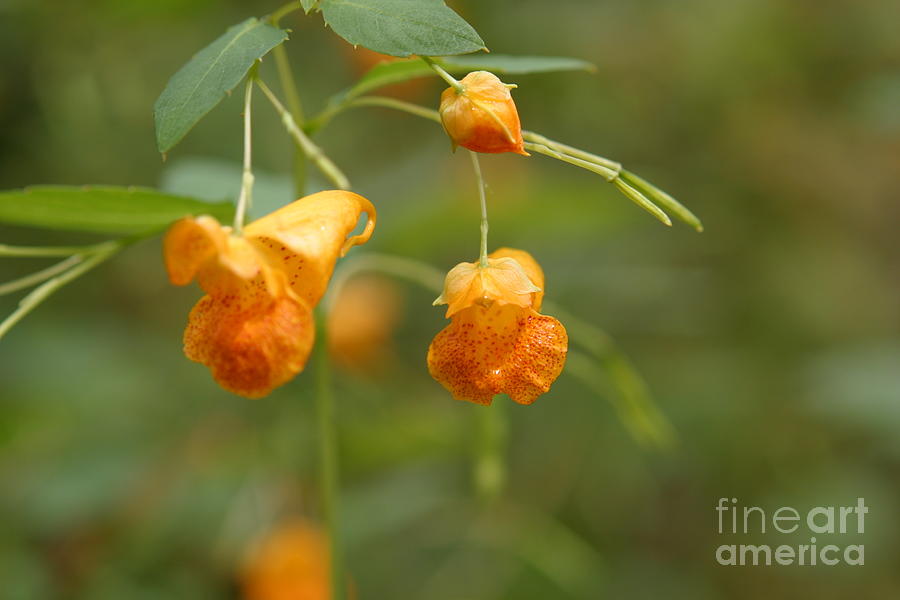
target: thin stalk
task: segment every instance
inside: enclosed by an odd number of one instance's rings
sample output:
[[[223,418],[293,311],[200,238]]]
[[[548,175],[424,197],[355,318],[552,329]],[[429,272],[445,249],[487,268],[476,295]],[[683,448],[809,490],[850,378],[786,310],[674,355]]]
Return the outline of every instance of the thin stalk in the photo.
[[[257,78],[255,82],[264,93],[281,117],[282,123],[297,145],[304,153],[317,167],[337,188],[346,190],[350,189],[350,183],[344,174],[302,130],[297,124],[292,114],[288,111],[277,97],[263,81]]]
[[[325,312],[320,312],[317,326],[318,332],[316,344],[316,398],[320,470],[321,503],[331,548],[330,565],[331,600],[344,600],[343,574],[343,559],[339,525],[339,466],[335,414],[335,401],[332,384],[332,376],[328,347]]]
[[[612,183],[627,197],[667,226],[672,226],[669,216],[642,193],[624,181],[619,177],[619,173],[604,166],[562,153],[542,144],[525,142],[525,148],[554,158],[558,160],[572,164],[601,175],[608,183]]]
[[[427,119],[431,120],[437,123],[441,123],[441,119],[438,111],[400,100],[386,97],[376,96],[363,96],[355,99],[348,103],[345,108],[368,106],[377,106],[399,110]]]
[[[18,246],[0,245],[0,256],[7,257],[63,257],[78,254],[90,254],[96,252],[100,249],[105,247],[106,242],[85,246],[51,247],[36,247]]]
[[[483,407],[474,407],[478,412],[477,416],[478,454],[475,461],[473,473],[476,492],[479,498],[486,503],[490,503],[496,500],[502,493],[506,480],[505,451],[508,427],[504,406],[498,403]]]
[[[522,133],[525,140],[546,146],[561,153],[593,163],[607,168],[617,173],[621,171],[622,167],[620,163],[605,158],[556,141],[552,140],[534,132],[522,130]]]
[[[436,61],[426,56],[419,56],[423,61],[453,88],[454,88],[457,94],[462,94],[465,90],[464,86],[444,69],[434,62]]]
[[[279,21],[287,15],[302,8],[301,4],[299,0],[295,0],[284,5],[279,8],[269,17],[269,21],[274,25],[278,25]]]
[[[478,156],[476,152],[470,151],[470,155],[478,186],[481,212],[480,232],[481,236],[480,242],[479,265],[483,268],[488,266],[487,237],[489,229],[485,188],[485,184],[482,173]]]
[[[100,264],[118,252],[126,244],[121,239],[111,242],[107,242],[104,249],[96,251],[79,264],[49,280],[33,290],[21,300],[17,309],[0,324],[0,339],[17,323],[56,291],[62,287]]]
[[[255,67],[248,76],[246,82],[244,102],[244,137],[242,183],[234,218],[234,232],[237,236],[241,234],[247,211],[252,202],[252,189],[254,182],[251,165],[252,147],[251,104],[253,86],[255,75]]]
[[[0,296],[11,293],[34,286],[63,272],[76,265],[84,260],[84,255],[80,254],[76,254],[68,257],[64,260],[49,267],[12,281],[0,285]]]
[[[310,135],[317,132],[330,123],[332,119],[348,108],[371,106],[390,108],[431,120],[437,123],[442,123],[438,111],[415,104],[382,96],[362,96],[345,100],[328,106],[317,115],[306,123],[305,130]]]
[[[591,171],[602,176],[608,182],[614,181],[618,176],[618,171],[599,164],[569,155],[542,144],[530,142],[527,142],[523,145],[528,149],[556,159]]]
[[[336,301],[347,282],[352,278],[360,273],[370,271],[398,277],[417,284],[428,290],[438,293],[442,292],[444,281],[444,274],[432,266],[420,261],[403,257],[376,253],[365,253],[341,262],[342,266],[336,271],[323,304],[326,313],[330,313]]]
[[[275,47],[273,53],[280,83],[285,96],[288,109],[302,128],[305,120],[304,112],[294,76],[291,69],[287,52],[283,44]],[[295,192],[298,197],[304,196],[306,185],[306,158],[303,152],[295,148],[292,171]]]

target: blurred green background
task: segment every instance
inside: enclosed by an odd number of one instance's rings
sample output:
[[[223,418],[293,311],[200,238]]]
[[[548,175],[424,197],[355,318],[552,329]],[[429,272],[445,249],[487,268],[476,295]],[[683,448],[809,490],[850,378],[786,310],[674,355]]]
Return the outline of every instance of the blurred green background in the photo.
[[[486,508],[474,496],[471,475],[484,408],[452,400],[425,368],[426,345],[446,323],[430,292],[402,282],[403,310],[381,370],[362,374],[337,369],[344,522],[348,567],[360,598],[476,600],[550,598],[886,598],[900,596],[900,116],[900,4],[893,0],[831,2],[772,0],[599,1],[463,0],[452,2],[497,53],[575,56],[595,62],[599,71],[510,77],[524,127],[623,162],[678,197],[704,219],[706,233],[663,227],[593,175],[543,157],[486,156],[481,163],[490,186],[491,243],[532,251],[547,272],[547,299],[609,332],[637,365],[678,439],[664,451],[638,442],[620,418],[613,392],[589,388],[568,372],[530,408],[497,398],[508,420],[508,485],[500,501]],[[157,240],[143,242],[60,292],[8,334],[0,346],[0,598],[238,598],[240,565],[252,539],[287,515],[319,516],[312,368],[264,401],[231,396],[181,353],[181,331],[199,290],[168,285]],[[216,199],[237,195],[241,150],[240,99],[232,96],[210,114],[163,163],[155,149],[151,106],[171,73],[233,23],[274,10],[279,3],[199,0],[1,1],[0,8],[0,189],[40,183],[148,185]],[[439,127],[415,117],[379,109],[360,109],[341,116],[316,138],[380,212],[373,241],[353,254],[377,251],[419,259],[443,271],[478,252],[478,206],[468,158],[451,152]],[[714,551],[722,543],[809,543],[807,536],[719,536],[714,506],[722,496],[765,508],[868,504],[865,535],[835,535],[837,544],[865,543],[865,567],[719,566]],[[316,18],[292,15],[289,51],[307,108],[313,111],[362,72],[361,59]],[[291,144],[260,94],[255,113],[255,154],[261,209],[290,201]],[[3,227],[3,243],[48,244],[84,241],[85,237]],[[410,99],[435,107],[442,86],[436,79],[402,92]],[[36,259],[3,259],[3,282],[44,265]],[[0,313],[12,312],[18,297],[0,297]],[[268,61],[262,75],[276,83]]]

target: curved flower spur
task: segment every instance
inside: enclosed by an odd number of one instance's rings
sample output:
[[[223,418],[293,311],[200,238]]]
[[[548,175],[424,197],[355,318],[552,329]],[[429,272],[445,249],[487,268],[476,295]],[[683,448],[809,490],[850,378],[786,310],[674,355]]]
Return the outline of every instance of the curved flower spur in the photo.
[[[302,371],[312,350],[315,328],[312,311],[324,294],[338,258],[350,248],[368,241],[375,226],[376,214],[374,207],[366,198],[348,191],[324,191],[299,199],[248,225],[237,235],[210,216],[190,217],[177,221],[169,230],[164,241],[164,257],[170,280],[174,285],[186,285],[196,278],[206,294],[192,309],[184,336],[184,351],[187,357],[208,366],[217,382],[225,389],[250,398],[263,397]],[[364,212],[368,217],[364,231],[359,235],[347,238]]]

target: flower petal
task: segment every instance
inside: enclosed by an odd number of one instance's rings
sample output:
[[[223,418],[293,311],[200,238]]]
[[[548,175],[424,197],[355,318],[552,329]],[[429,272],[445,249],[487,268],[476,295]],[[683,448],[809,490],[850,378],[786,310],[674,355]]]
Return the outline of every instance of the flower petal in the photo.
[[[495,304],[488,308],[473,306],[455,314],[451,323],[435,337],[428,351],[428,363],[430,374],[458,399],[489,405],[496,394],[505,393],[518,404],[530,404],[540,395],[548,391],[564,367],[568,338],[565,329],[561,323],[552,317],[541,315],[529,308]]]
[[[521,267],[528,278],[538,289],[534,294],[531,306],[535,311],[539,311],[541,307],[544,294],[545,279],[543,270],[531,254],[523,250],[505,247],[501,247],[490,254],[489,258],[499,259],[500,258],[510,258],[516,261]]]
[[[252,399],[268,395],[274,388],[287,382],[303,369],[312,349],[314,337],[314,323],[311,310],[301,302],[286,294],[276,297],[271,297],[261,276],[255,279],[238,294],[206,295],[192,309],[184,336],[184,350],[187,357],[210,367],[213,376],[223,388]]]
[[[171,226],[163,240],[164,258],[170,281],[176,285],[186,285],[196,278],[205,291],[211,293],[221,288],[229,290],[256,276],[260,270],[259,260],[255,251],[244,239],[230,236],[230,228],[221,226],[217,220],[209,216],[183,218]]]
[[[514,258],[508,257],[488,258],[488,265],[483,267],[477,263],[459,263],[446,276],[443,292],[439,298],[434,301],[434,305],[449,304],[445,316],[449,318],[463,309],[474,305],[489,306],[494,303],[505,304],[513,304],[524,308],[531,307],[535,294],[541,291],[529,277],[525,270]],[[526,252],[517,251],[529,258]]]
[[[266,259],[273,269],[283,272],[292,290],[310,307],[314,307],[324,294],[338,257],[343,255],[352,246],[364,243],[369,239],[375,226],[376,214],[374,207],[366,198],[348,191],[323,191],[300,199],[248,225],[244,230],[244,236]],[[369,216],[363,233],[348,239],[347,235],[355,229],[363,212]]]

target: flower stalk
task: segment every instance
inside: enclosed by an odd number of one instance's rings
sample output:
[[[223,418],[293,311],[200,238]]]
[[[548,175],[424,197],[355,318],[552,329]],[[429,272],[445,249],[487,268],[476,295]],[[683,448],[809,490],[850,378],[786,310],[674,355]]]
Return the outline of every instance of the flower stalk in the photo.
[[[487,212],[485,185],[477,153],[470,151],[470,154],[478,188],[479,194],[481,214],[480,229],[480,243],[479,266],[483,268],[488,266],[487,238],[489,227]]]
[[[465,88],[462,83],[451,75],[431,58],[426,56],[419,56],[431,69],[454,89],[458,95],[465,91]]]
[[[339,459],[338,454],[334,395],[327,337],[326,319],[323,311],[317,315],[319,334],[315,350],[317,364],[316,373],[316,403],[318,434],[321,505],[330,543],[330,578],[331,600],[341,600],[345,597],[343,582],[343,557],[339,524]]]

